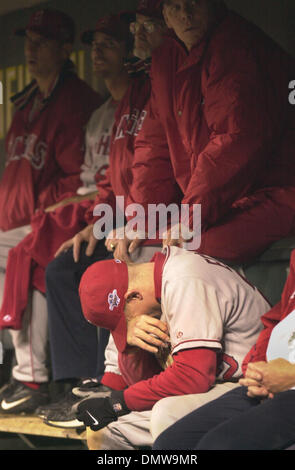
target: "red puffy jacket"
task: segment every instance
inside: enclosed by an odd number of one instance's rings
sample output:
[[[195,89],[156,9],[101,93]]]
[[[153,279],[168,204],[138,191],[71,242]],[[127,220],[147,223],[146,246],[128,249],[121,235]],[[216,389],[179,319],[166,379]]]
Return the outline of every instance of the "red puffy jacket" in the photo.
[[[127,206],[132,203],[140,204],[145,208],[150,204],[168,204],[179,201],[179,191],[175,181],[168,148],[166,143],[164,130],[157,122],[153,127],[149,126],[149,131],[154,142],[160,142],[162,146],[161,154],[145,153],[140,165],[140,179],[138,175],[136,162],[141,158],[141,153],[136,142],[140,142],[142,132],[145,127],[145,122],[149,115],[150,80],[146,77],[133,78],[128,90],[117,108],[111,144],[109,167],[103,180],[97,183],[98,195],[86,218],[88,223],[94,223],[100,218],[93,215],[93,209],[99,204],[107,204],[112,207],[114,216],[116,212],[116,196],[124,197],[124,213]],[[138,182],[144,179],[144,185],[138,187]]]
[[[84,130],[91,113],[103,103],[101,97],[84,82],[72,73],[66,73],[61,75],[46,104],[31,122],[29,118],[33,100],[29,98],[23,107],[15,112],[12,123],[6,138],[6,167],[0,183],[0,230],[6,230],[28,224],[36,209],[48,207],[59,200],[75,192],[80,183],[80,167],[84,160]]]
[[[294,157],[295,139],[295,108],[288,103],[289,83],[295,76],[294,61],[277,45],[260,30],[233,12],[222,9],[217,21],[202,42],[187,52],[183,44],[174,37],[168,38],[153,54],[151,70],[152,90],[151,104],[155,118],[161,122],[165,130],[175,177],[184,194],[183,204],[202,204],[202,231],[206,230],[220,221],[239,200],[263,188],[295,186],[295,161]],[[158,152],[160,148],[147,138],[141,149],[142,153]],[[138,186],[144,187],[146,183],[138,170]],[[149,120],[142,129],[148,133]]]

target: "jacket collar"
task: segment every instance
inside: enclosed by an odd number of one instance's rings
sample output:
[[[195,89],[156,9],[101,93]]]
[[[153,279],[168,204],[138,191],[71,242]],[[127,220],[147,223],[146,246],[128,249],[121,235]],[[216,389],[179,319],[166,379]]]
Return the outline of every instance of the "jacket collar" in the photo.
[[[20,92],[19,92],[10,98],[11,101],[18,110],[24,109],[31,100],[39,91],[38,85],[36,80],[32,80],[32,82],[28,85]],[[68,60],[64,65],[59,75],[50,88],[49,93],[47,97],[42,99],[42,110],[52,98],[56,90],[61,84],[67,75],[75,73],[75,67],[72,61]]]

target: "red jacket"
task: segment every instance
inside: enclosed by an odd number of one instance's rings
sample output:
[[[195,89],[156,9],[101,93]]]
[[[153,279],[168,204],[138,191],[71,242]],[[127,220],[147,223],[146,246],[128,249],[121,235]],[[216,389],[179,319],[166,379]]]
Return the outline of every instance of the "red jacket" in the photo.
[[[29,299],[29,293],[32,288],[37,289],[43,293],[46,293],[45,280],[45,270],[48,264],[53,258],[54,254],[63,242],[71,238],[79,231],[85,227],[84,214],[92,202],[86,200],[79,203],[71,203],[64,206],[53,212],[46,213],[40,210],[31,219],[32,232],[25,237],[17,246],[9,250],[6,269],[3,299],[0,311],[0,329],[10,328],[18,330],[22,328],[22,318]]]
[[[295,75],[294,61],[278,46],[260,30],[232,12],[222,9],[217,22],[202,42],[188,53],[183,44],[174,37],[169,38],[153,54],[151,70],[152,88],[152,105],[154,114],[164,127],[169,147],[175,177],[184,194],[183,203],[202,205],[202,231],[214,225],[240,200],[256,191],[277,186],[295,186],[295,161],[294,157],[295,137],[295,109],[288,103],[289,83]],[[142,145],[142,152],[150,152],[153,144],[146,138],[146,146]],[[154,146],[154,153],[158,152],[158,146]],[[148,120],[144,129],[148,131]],[[143,178],[140,184],[145,185]]]
[[[74,193],[80,183],[80,168],[84,158],[84,129],[91,114],[102,102],[100,96],[74,74],[70,72],[61,73],[58,81],[51,94],[49,99],[44,102],[41,112],[36,114],[31,122],[29,118],[34,98],[38,90],[31,93],[28,100],[15,112],[11,126],[6,138],[6,167],[0,183],[0,229],[4,231],[27,224],[37,208],[48,207],[69,193]]]
[[[98,183],[98,195],[92,206],[87,213],[86,219],[88,223],[94,223],[100,218],[92,214],[96,204],[109,204],[113,209],[113,214],[116,215],[116,196],[124,196],[124,212],[128,204],[135,203],[140,204],[146,208],[148,204],[155,204],[162,203],[167,205],[175,201],[179,201],[179,191],[174,178],[168,149],[165,139],[164,131],[158,123],[153,128],[153,136],[156,141],[160,141],[162,145],[161,157],[155,156],[151,153],[144,153],[144,159],[140,163],[140,178],[137,172],[136,162],[142,157],[137,155],[138,147],[135,142],[140,141],[142,132],[145,127],[145,122],[150,111],[149,105],[150,91],[150,80],[145,76],[138,78],[133,78],[128,90],[119,105],[117,110],[110,151],[110,163],[104,179]],[[138,186],[138,182],[143,179],[145,183],[143,187]]]
[[[271,310],[261,317],[264,328],[260,334],[256,343],[251,349],[245,358],[243,364],[243,373],[245,373],[249,362],[266,361],[266,353],[269,341],[273,328],[288,315],[295,310],[295,250],[291,253],[290,267],[290,271],[284,288],[282,294],[280,302],[274,306]]]

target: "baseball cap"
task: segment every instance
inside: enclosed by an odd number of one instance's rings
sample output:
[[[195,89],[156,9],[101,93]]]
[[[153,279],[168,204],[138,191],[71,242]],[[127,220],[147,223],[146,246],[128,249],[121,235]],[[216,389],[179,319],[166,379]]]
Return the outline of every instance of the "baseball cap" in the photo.
[[[138,7],[137,5],[136,13],[143,14],[141,15],[158,18],[162,18],[162,12],[160,7],[161,3],[159,0],[139,0]]]
[[[116,259],[97,262],[90,266],[84,273],[81,279],[79,287],[79,292],[82,310],[86,320],[94,325],[110,330],[117,348],[121,353],[125,349],[127,342],[127,327],[124,310],[125,304],[124,296],[128,289],[128,271],[127,264]]]
[[[27,30],[32,31],[37,33],[48,38],[53,39],[59,40],[65,43],[74,43],[75,37],[75,25],[73,19],[63,12],[56,10],[43,9],[33,13],[30,18],[27,27],[19,28],[14,31],[14,34],[18,36],[25,36]]]
[[[96,24],[95,28],[93,30],[89,30],[82,33],[81,38],[82,42],[86,44],[91,44],[93,40],[93,37],[96,32],[102,32],[109,35],[114,38],[120,41],[132,41],[132,37],[130,33],[129,26],[130,22],[134,21],[135,17],[135,13],[131,12],[123,12],[113,15],[108,15],[99,19]]]

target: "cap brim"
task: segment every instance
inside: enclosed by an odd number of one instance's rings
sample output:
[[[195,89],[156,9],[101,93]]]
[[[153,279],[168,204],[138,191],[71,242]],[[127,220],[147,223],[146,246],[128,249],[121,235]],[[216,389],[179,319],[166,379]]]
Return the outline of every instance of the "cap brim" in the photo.
[[[48,33],[43,29],[36,26],[32,27],[31,25],[31,27],[23,28],[16,29],[14,32],[14,35],[21,37],[22,37],[26,36],[26,32],[28,31],[32,31],[46,38],[51,39],[55,39],[55,38],[52,34]]]

